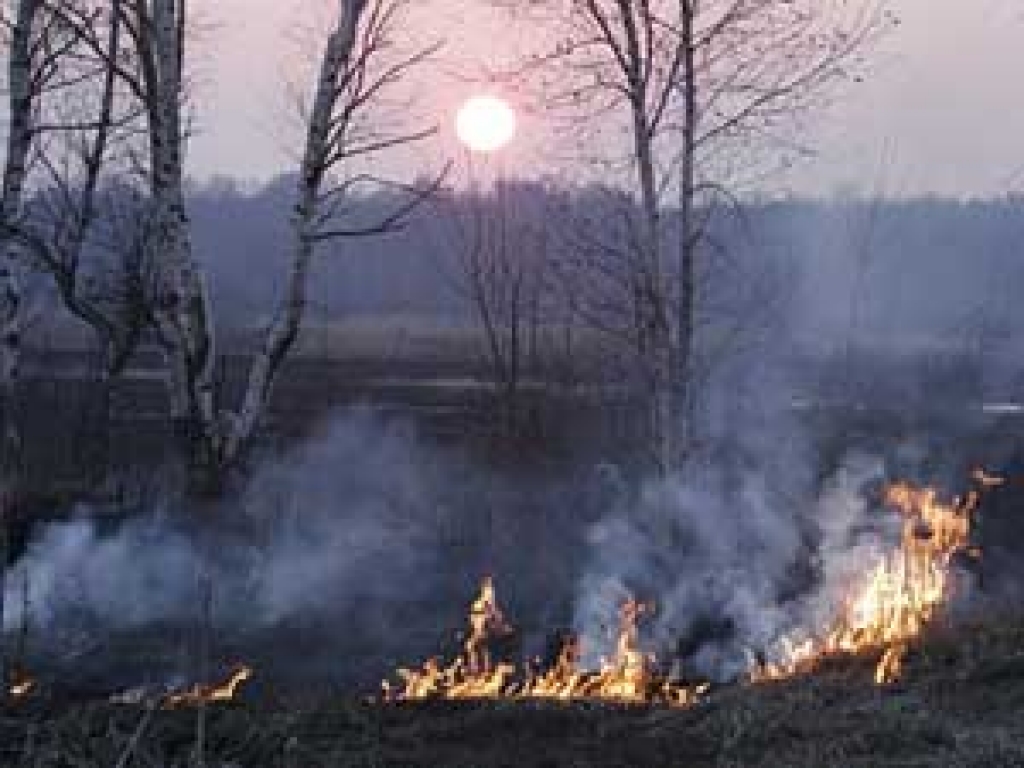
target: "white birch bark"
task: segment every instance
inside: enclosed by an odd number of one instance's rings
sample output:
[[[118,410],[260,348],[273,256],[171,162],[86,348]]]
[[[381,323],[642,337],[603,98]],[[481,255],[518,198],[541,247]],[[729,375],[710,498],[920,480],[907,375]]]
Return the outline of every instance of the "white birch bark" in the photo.
[[[698,386],[696,353],[698,285],[697,266],[710,213],[720,202],[733,209],[739,201],[729,191],[732,158],[720,167],[704,160],[730,143],[742,153],[756,140],[776,144],[783,121],[817,107],[823,88],[846,78],[860,63],[858,54],[895,20],[886,10],[887,0],[826,3],[812,0],[581,0],[568,4],[548,2],[549,20],[563,29],[528,55],[523,70],[537,73],[540,92],[549,94],[550,104],[582,127],[584,148],[598,143],[604,125],[614,124],[613,133],[628,136],[639,222],[620,255],[627,272],[619,310],[629,319],[649,424],[649,450],[659,471],[676,468],[695,443],[695,403]],[[667,209],[663,194],[678,189],[679,225],[677,248],[668,250],[661,237]]]
[[[21,215],[32,137],[33,96],[31,47],[33,27],[41,0],[19,0],[13,28],[11,32],[8,79],[9,84],[8,107],[10,116],[0,209],[0,260],[0,341],[0,395],[7,403],[14,392],[21,355],[21,341],[27,309],[24,294],[24,282],[20,278],[22,267],[17,261],[18,255],[12,232]],[[4,433],[11,432],[5,419]],[[8,448],[5,435],[4,450]]]
[[[307,130],[306,143],[298,185],[298,199],[292,222],[292,255],[283,302],[251,368],[243,403],[232,426],[224,457],[226,462],[233,462],[251,439],[264,413],[282,362],[298,336],[306,311],[309,272],[315,248],[316,222],[321,185],[330,164],[332,124],[339,99],[341,80],[349,71],[357,41],[360,22],[369,0],[339,0],[337,25],[328,40],[321,64]]]
[[[404,71],[422,59],[424,52],[392,63],[374,73],[368,62],[387,49],[387,31],[404,0],[338,0],[338,17],[321,59],[310,114],[293,218],[291,256],[281,304],[252,363],[243,398],[237,411],[220,410],[214,391],[215,338],[204,275],[194,255],[184,198],[182,101],[185,15],[186,0],[121,0],[134,16],[133,31],[139,51],[137,72],[122,74],[143,104],[147,118],[150,149],[151,214],[146,248],[156,289],[148,301],[168,359],[172,417],[180,432],[195,490],[217,492],[230,467],[240,458],[261,422],[283,361],[299,335],[306,310],[309,275],[317,243],[348,234],[375,234],[387,231],[413,207],[402,207],[373,227],[351,230],[331,225],[351,185],[330,177],[336,173],[344,178],[343,161],[425,137],[432,132],[394,133],[368,138],[365,130],[349,145],[353,117],[369,110],[381,90],[398,80]]]
[[[153,0],[149,5],[152,51],[147,86],[152,196],[147,247],[156,285],[156,295],[151,298],[154,317],[165,346],[169,365],[171,414],[195,470],[216,470],[220,439],[214,394],[214,335],[205,279],[194,255],[185,205],[184,184],[184,134],[182,120],[185,0]]]
[[[682,140],[679,187],[679,255],[674,342],[675,359],[672,366],[672,421],[679,433],[676,461],[683,459],[686,452],[693,449],[696,436],[694,400],[694,374],[696,310],[696,260],[700,237],[695,220],[697,204],[697,185],[696,181],[698,120],[698,76],[696,56],[696,0],[679,0],[680,26],[680,88],[682,92],[681,127]]]
[[[27,310],[12,229],[20,218],[32,140],[32,115],[33,101],[31,39],[40,0],[19,0],[11,34],[8,80],[9,94],[9,123],[0,212],[0,318],[0,420],[3,432],[0,438],[0,559],[0,634],[3,630],[5,615],[4,607],[10,518],[17,495],[17,469],[20,462],[20,436],[17,429],[14,401],[17,389],[22,340]],[[6,696],[8,674],[6,648],[0,647],[0,684]]]
[[[20,0],[8,40],[8,110],[10,121],[3,181],[0,239],[6,267],[0,275],[5,301],[0,303],[0,333],[5,341],[3,370],[16,369],[17,350],[10,340],[18,338],[28,323],[26,301],[14,299],[28,280],[17,278],[34,272],[50,275],[67,310],[90,326],[113,364],[126,358],[132,338],[99,303],[80,293],[81,264],[88,233],[97,218],[100,183],[117,123],[122,128],[129,119],[115,117],[118,56],[121,26],[112,1],[109,8],[75,0]],[[21,206],[26,185],[45,199],[45,205],[36,206],[32,215]],[[30,156],[37,159],[34,168],[49,170],[41,186],[28,179]],[[101,86],[93,114],[93,85]],[[76,111],[67,111],[68,101],[77,105]],[[10,307],[19,305],[16,318]]]

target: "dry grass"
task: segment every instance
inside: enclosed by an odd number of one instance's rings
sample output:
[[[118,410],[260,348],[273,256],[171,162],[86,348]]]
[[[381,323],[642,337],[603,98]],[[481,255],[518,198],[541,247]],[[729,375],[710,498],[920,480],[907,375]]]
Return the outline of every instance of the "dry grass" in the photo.
[[[838,664],[810,678],[754,688],[739,687],[718,691],[704,705],[686,711],[512,702],[428,703],[412,706],[377,706],[337,699],[312,708],[253,702],[208,709],[207,768],[431,767],[474,768],[507,766],[635,768],[669,766],[731,768],[867,768],[949,766],[1005,768],[1024,765],[1024,623],[963,629],[934,637],[910,657],[904,682],[882,690],[870,685],[871,661]],[[151,718],[145,709],[95,704],[60,709],[39,701],[7,712],[0,722],[0,764],[14,768],[149,766],[164,768],[195,765],[195,712],[158,710]]]

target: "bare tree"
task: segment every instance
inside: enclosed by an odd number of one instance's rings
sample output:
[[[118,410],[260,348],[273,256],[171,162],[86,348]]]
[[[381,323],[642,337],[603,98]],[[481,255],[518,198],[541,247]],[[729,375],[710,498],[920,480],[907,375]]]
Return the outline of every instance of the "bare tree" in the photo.
[[[610,157],[617,135],[629,137],[625,161],[637,203],[627,207],[632,233],[621,255],[631,274],[624,300],[633,306],[633,343],[648,405],[652,457],[658,469],[665,472],[683,458],[692,444],[699,255],[705,247],[710,223],[717,210],[738,204],[734,188],[739,157],[755,144],[780,140],[801,116],[822,102],[829,85],[848,76],[859,54],[889,20],[878,3],[753,0],[573,0],[566,12],[564,3],[551,3],[547,12],[562,26],[556,45],[528,59],[526,71],[536,75],[546,106],[558,109],[586,147],[602,147],[601,163],[620,168]]]
[[[422,141],[435,133],[435,127],[404,127],[400,121],[389,129],[383,128],[372,110],[380,110],[382,96],[416,66],[438,50],[436,45],[394,58],[387,55],[399,16],[409,0],[342,0],[339,5],[338,25],[327,43],[308,121],[308,130],[301,170],[295,219],[293,253],[284,302],[268,332],[251,372],[242,409],[227,442],[224,459],[232,461],[252,435],[263,412],[281,364],[299,334],[307,306],[308,277],[316,246],[337,239],[381,235],[395,230],[423,200],[437,190],[441,178],[420,187],[405,187],[406,201],[373,222],[350,222],[345,214],[353,196],[362,191],[397,185],[369,175],[351,173],[351,161],[364,160],[394,147]]]
[[[121,25],[109,4],[77,0],[38,0],[21,2],[9,26],[9,113],[12,121],[4,170],[3,215],[0,232],[6,254],[5,279],[8,311],[4,370],[15,372],[30,302],[17,285],[26,285],[32,272],[49,275],[66,309],[92,328],[104,353],[106,370],[117,373],[133,349],[141,321],[126,322],[117,299],[124,295],[124,275],[119,267],[103,274],[96,263],[84,264],[100,219],[106,217],[101,181],[114,149],[132,132],[135,114],[117,105],[115,66],[120,57]]]
[[[397,55],[393,39],[409,0],[338,0],[335,21],[323,51],[312,99],[304,116],[306,134],[292,221],[292,251],[281,304],[252,363],[240,408],[225,411],[217,399],[215,372],[217,350],[205,277],[194,253],[186,210],[183,158],[187,136],[185,71],[188,18],[187,0],[116,0],[119,17],[132,41],[133,58],[116,69],[144,115],[146,153],[140,156],[149,195],[143,248],[147,307],[168,362],[172,414],[195,480],[205,487],[216,487],[249,444],[265,410],[281,367],[299,334],[306,313],[309,275],[317,248],[332,240],[383,234],[395,230],[432,189],[404,187],[407,200],[372,222],[353,217],[354,201],[366,190],[395,185],[354,169],[353,165],[392,148],[428,138],[433,128],[409,128],[401,122],[386,128],[376,119],[388,94],[415,66],[431,55],[435,47]]]
[[[442,263],[455,265],[451,275],[454,291],[472,308],[482,340],[483,359],[497,389],[502,415],[502,432],[506,438],[520,438],[527,424],[524,403],[524,391],[529,379],[541,375],[552,317],[549,312],[553,277],[549,233],[544,210],[530,202],[544,199],[535,187],[522,187],[504,180],[498,180],[490,191],[475,186],[461,194],[454,192],[438,201],[443,208],[440,218],[449,225],[450,235],[442,240]]]
[[[35,282],[36,272],[50,276],[67,309],[94,329],[111,369],[116,369],[127,356],[132,341],[116,317],[107,311],[112,301],[97,302],[82,286],[82,264],[88,238],[99,216],[100,180],[112,145],[131,122],[131,116],[116,106],[114,63],[118,60],[120,25],[107,4],[85,0],[18,0],[0,11],[8,62],[7,95],[9,121],[0,213],[0,420],[3,426],[0,462],[0,504],[5,527],[17,506],[21,447],[16,404],[23,340],[32,315],[27,286]]]

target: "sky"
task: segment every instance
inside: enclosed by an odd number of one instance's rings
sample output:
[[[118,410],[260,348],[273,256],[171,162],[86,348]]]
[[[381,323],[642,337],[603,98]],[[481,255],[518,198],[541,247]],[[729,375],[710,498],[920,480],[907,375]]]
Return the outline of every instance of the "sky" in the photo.
[[[815,150],[814,156],[770,182],[775,190],[807,194],[878,193],[890,195],[939,194],[981,198],[1024,189],[1024,90],[1019,73],[1024,72],[1024,1],[1009,0],[889,0],[902,22],[873,55],[871,69],[863,83],[845,86],[835,103],[797,138]],[[293,168],[299,142],[291,97],[295,87],[307,88],[299,62],[316,48],[307,29],[326,17],[327,0],[205,0],[207,27],[200,44],[197,100],[199,131],[191,149],[188,172],[199,181],[221,176],[257,183]],[[446,140],[399,161],[411,173],[438,166],[453,149],[454,115],[461,101],[479,89],[468,75],[510,60],[527,34],[481,0],[417,0],[412,32],[419,40],[445,39],[445,53],[420,90],[424,108],[441,127]],[[546,126],[540,116],[522,115],[519,137],[505,160],[509,170],[534,175],[545,167]]]

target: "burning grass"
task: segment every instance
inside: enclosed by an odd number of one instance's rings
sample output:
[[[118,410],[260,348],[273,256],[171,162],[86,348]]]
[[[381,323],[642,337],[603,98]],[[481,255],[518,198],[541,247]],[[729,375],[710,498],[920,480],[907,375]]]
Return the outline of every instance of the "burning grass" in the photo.
[[[526,700],[424,701],[389,704],[336,699],[313,705],[242,703],[216,704],[208,708],[206,765],[254,768],[437,768],[571,768],[739,767],[748,768],[882,768],[965,765],[998,768],[1024,764],[1024,622],[1009,622],[935,631],[908,649],[902,681],[882,689],[871,683],[871,658],[847,657],[822,662],[815,675],[779,681],[770,686],[742,685],[719,689],[691,708],[652,708],[577,701]],[[197,713],[190,709],[148,709],[100,702],[74,707],[48,708],[42,698],[0,714],[0,764],[14,768],[47,768],[72,765],[88,768],[114,767],[138,733],[132,765],[186,766],[193,762]]]
[[[10,682],[8,686],[8,694],[10,699],[14,701],[21,700],[31,695],[36,689],[36,682],[28,673],[21,669],[14,669],[10,676]]]
[[[687,706],[697,702],[708,686],[689,687],[678,684],[658,673],[656,657],[640,648],[640,621],[652,606],[630,599],[621,606],[613,656],[602,660],[598,670],[587,670],[581,666],[582,640],[574,635],[565,641],[556,661],[548,670],[538,670],[539,661],[521,666],[505,661],[493,661],[488,648],[493,638],[512,631],[498,605],[492,578],[486,577],[470,609],[468,630],[461,654],[447,666],[434,657],[415,669],[399,669],[400,687],[384,680],[383,689],[385,701],[419,701],[427,699],[546,699],[564,701],[585,700],[624,704],[645,704]]]
[[[909,644],[918,639],[957,594],[957,560],[980,558],[980,553],[972,547],[971,532],[981,493],[973,491],[963,498],[944,502],[934,488],[915,488],[903,482],[889,487],[885,494],[886,505],[901,516],[901,534],[898,544],[880,557],[859,582],[851,586],[830,624],[821,631],[801,638],[785,637],[771,650],[777,661],[754,660],[750,678],[755,682],[765,682],[813,672],[824,660],[845,655],[877,655],[873,681],[880,686],[898,680]],[[981,487],[989,487],[999,481],[979,472]]]
[[[644,644],[643,631],[656,606],[631,598],[624,601],[613,624],[611,652],[595,666],[587,667],[583,637],[568,637],[552,665],[506,660],[495,650],[514,627],[500,606],[494,582],[486,577],[471,605],[459,652],[449,661],[436,658],[397,673],[398,682],[385,682],[382,698],[372,702],[336,699],[319,705],[269,703],[246,696],[252,668],[239,665],[224,682],[133,701],[113,700],[74,708],[58,707],[25,675],[0,721],[0,764],[19,768],[73,765],[194,765],[196,732],[203,732],[206,765],[316,767],[321,766],[596,766],[787,766],[1024,766],[1024,622],[954,628],[939,619],[960,590],[959,565],[980,555],[973,549],[972,528],[981,492],[1000,480],[980,474],[977,489],[961,499],[943,499],[937,491],[897,483],[886,490],[885,505],[899,520],[899,537],[849,585],[824,628],[780,639],[770,659],[753,657],[746,677],[729,686],[688,685],[672,678]]]
[[[237,665],[227,680],[219,684],[196,685],[185,691],[168,694],[163,701],[163,706],[170,708],[183,707],[193,707],[201,704],[220,703],[233,701],[238,694],[241,686],[252,678],[253,670],[245,665]]]
[[[825,662],[844,657],[875,658],[873,680],[876,685],[891,685],[900,678],[909,649],[957,595],[958,563],[981,556],[972,545],[972,527],[982,490],[998,485],[1002,481],[978,470],[974,478],[979,488],[962,499],[943,500],[937,490],[896,483],[885,491],[885,506],[900,517],[900,539],[873,563],[867,563],[863,578],[851,583],[826,627],[781,638],[765,655],[751,655],[747,680],[755,685],[815,673]],[[620,608],[613,653],[592,670],[582,667],[583,639],[574,635],[566,640],[553,666],[540,670],[537,663],[521,665],[508,660],[493,660],[489,649],[494,639],[513,631],[498,603],[493,580],[487,577],[471,606],[462,651],[450,664],[433,657],[417,668],[397,670],[401,684],[382,683],[385,701],[419,701],[427,699],[473,699],[477,698],[579,700],[689,707],[701,701],[711,685],[683,685],[660,673],[657,657],[641,648],[640,631],[642,619],[656,608],[630,597]]]

